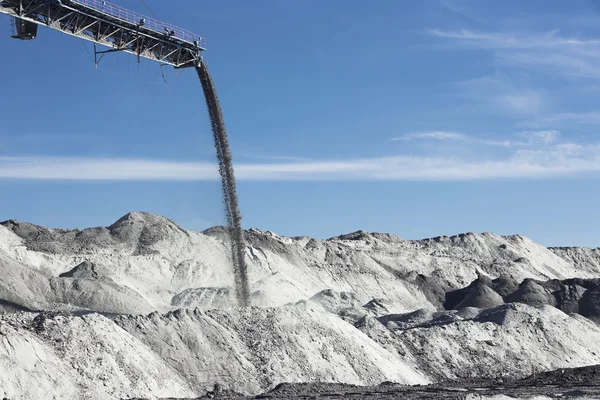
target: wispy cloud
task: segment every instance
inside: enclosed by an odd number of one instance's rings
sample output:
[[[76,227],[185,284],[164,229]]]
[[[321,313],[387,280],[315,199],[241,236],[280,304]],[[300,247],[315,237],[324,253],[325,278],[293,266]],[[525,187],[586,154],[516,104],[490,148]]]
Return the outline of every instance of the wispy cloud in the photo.
[[[0,178],[17,179],[64,180],[171,180],[175,179],[186,180],[195,180],[214,179],[218,178],[218,172],[211,163],[191,163],[155,160],[135,159],[113,159],[66,157],[0,157]]]
[[[418,132],[408,133],[389,140],[396,141],[427,140],[437,140],[444,141],[449,140],[482,145],[504,147],[508,148],[513,147],[522,147],[531,145],[540,140],[546,143],[551,143],[561,132],[553,130],[551,131],[529,131],[521,132],[516,135],[521,140],[510,139],[496,140],[469,135],[462,133],[438,131]]]
[[[600,124],[600,111],[596,112],[595,111],[591,112],[563,112],[551,114],[543,118],[543,122],[549,124],[570,124],[591,125],[595,125]]]
[[[448,40],[448,48],[466,48],[488,50],[494,51],[497,60],[508,65],[541,69],[567,76],[588,77],[595,78],[600,77],[600,40],[594,39],[580,38],[561,36],[559,29],[541,33],[484,32],[465,29],[456,30],[426,29],[428,35]]]
[[[527,144],[532,145],[536,143],[536,142],[540,142],[545,145],[548,145],[556,142],[559,137],[561,136],[561,132],[557,130],[543,130],[541,131],[525,131],[518,133],[519,136],[527,139]]]
[[[309,161],[309,159],[305,157],[290,156],[280,155],[270,155],[260,154],[248,152],[242,152],[237,154],[240,156],[249,159],[258,159],[263,160],[280,161],[301,162],[305,161]]]
[[[517,149],[504,159],[492,160],[472,160],[453,157],[399,156],[341,160],[256,164],[240,164],[236,166],[236,175],[242,180],[285,181],[354,181],[451,180],[525,179],[585,176],[600,176],[600,157],[598,153],[599,146],[586,146],[570,143],[564,143],[541,148]],[[51,180],[168,181],[213,180],[218,178],[216,166],[208,163],[193,163],[159,160],[27,157],[2,157],[0,161],[0,178],[9,179]]]
[[[448,140],[459,140],[463,141],[468,139],[468,137],[461,133],[450,132],[440,131],[429,131],[425,132],[415,132],[406,134],[396,138],[390,139],[393,141],[406,140],[425,139]]]
[[[472,12],[466,7],[462,4],[456,1],[449,0],[445,0],[440,4],[445,8],[467,19],[479,22],[485,22],[484,18],[481,18]]]
[[[462,81],[457,83],[458,88],[462,90],[466,95],[472,97],[477,100],[477,104],[505,113],[520,116],[536,116],[546,109],[548,102],[547,97],[543,91],[530,89],[522,85],[517,84],[507,77],[501,74],[496,74]]]
[[[561,48],[569,48],[576,49],[584,53],[594,53],[600,48],[600,40],[596,39],[589,39],[569,38],[560,36],[558,29],[543,33],[518,33],[496,32],[489,33],[481,32],[466,29],[450,31],[452,30],[428,29],[426,31],[429,35],[445,38],[459,40],[461,45],[486,49],[502,49],[506,48],[521,49],[531,49],[542,48],[546,49]]]
[[[524,114],[538,114],[543,107],[545,100],[544,96],[535,91],[520,90],[514,93],[501,95],[495,98],[497,103],[507,109]]]
[[[467,29],[456,30],[428,29],[426,34],[440,39],[445,49],[477,49],[492,53],[496,61],[494,67],[509,67],[517,69],[530,69],[565,78],[576,88],[578,96],[595,88],[594,83],[600,76],[600,39],[595,37],[569,36],[557,29],[544,32],[479,31]],[[572,124],[585,125],[600,125],[600,112],[592,110],[581,111],[574,109],[566,99],[567,94],[557,91],[554,85],[544,84],[541,78],[527,74],[514,74],[509,69],[503,68],[503,73],[497,72],[493,75],[459,82],[458,87],[463,89],[464,93],[478,100],[477,104],[495,112],[511,113],[516,117],[526,119],[518,125],[536,128],[544,128],[550,126],[563,128]],[[546,86],[542,91],[539,87],[532,88],[532,81]],[[555,111],[561,104],[569,110]]]

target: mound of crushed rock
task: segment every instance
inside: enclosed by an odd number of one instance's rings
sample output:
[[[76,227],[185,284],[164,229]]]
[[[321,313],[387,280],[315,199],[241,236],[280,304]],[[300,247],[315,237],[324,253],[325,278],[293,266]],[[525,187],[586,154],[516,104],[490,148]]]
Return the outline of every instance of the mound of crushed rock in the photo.
[[[112,320],[97,314],[80,316],[40,313],[0,314],[0,398],[41,398],[45,396],[63,398],[189,397],[202,395],[218,382],[225,388],[248,394],[255,394],[269,389],[282,382],[303,382],[307,381],[342,382],[365,385],[394,381],[410,384],[428,383],[429,379],[396,353],[390,352],[349,324],[313,303],[301,303],[294,306],[269,309],[252,308],[223,311],[180,310],[163,315],[156,313],[145,316],[122,316]]]
[[[534,307],[551,306],[555,307],[566,313],[576,313],[595,321],[600,321],[600,279],[576,279],[540,281],[532,279],[525,279],[518,286],[514,280],[504,276],[493,280],[485,277],[480,277],[464,288],[448,292],[444,304],[444,308],[460,310],[466,307],[488,308],[507,303],[523,303]]]
[[[222,227],[201,232],[186,231],[168,219],[144,213],[130,213],[108,227],[79,230],[51,229],[16,221],[0,222],[0,398],[71,398],[196,397],[206,395],[217,383],[222,390],[251,395],[269,391],[281,383],[323,382],[373,386],[387,381],[415,384],[455,380],[523,378],[535,372],[600,364],[600,253],[595,249],[547,249],[520,235],[469,234],[412,241],[388,234],[357,232],[325,240],[302,237],[285,237],[253,229],[246,231],[246,255],[254,307],[239,310],[231,299],[233,278],[228,240]]]
[[[0,395],[12,399],[39,398],[116,398],[197,397],[205,395],[217,384],[224,390],[253,395],[271,390],[284,382],[299,383],[308,382],[339,383],[369,386],[387,382],[410,384],[489,378],[514,379],[554,369],[600,364],[600,355],[597,348],[600,338],[600,326],[576,314],[570,316],[551,306],[537,308],[518,303],[504,305],[486,310],[472,309],[410,315],[393,315],[377,317],[368,313],[352,324],[312,302],[301,302],[293,306],[204,311],[200,310],[181,310],[164,314],[154,313],[144,316],[122,316],[111,319],[95,314],[77,316],[61,313],[22,313],[0,314]]]
[[[25,222],[11,220],[1,223],[5,228],[22,238],[28,249],[39,252],[54,254],[93,253],[116,247],[134,249],[132,254],[153,254],[152,245],[162,240],[188,234],[170,219],[147,213],[137,212],[127,214],[108,227],[89,228],[84,230],[74,229],[51,229]]]
[[[246,260],[250,277],[253,305],[272,307],[309,299],[349,306],[363,305],[374,299],[382,299],[390,313],[410,312],[422,308],[437,310],[455,307],[460,301],[448,308],[446,293],[463,288],[479,277],[495,281],[494,286],[485,284],[504,299],[526,278],[538,281],[599,278],[600,270],[600,251],[588,249],[547,249],[522,236],[500,236],[489,233],[446,236],[422,240],[404,240],[394,235],[359,231],[325,240],[303,237],[285,237],[251,228],[245,234],[247,243]],[[78,230],[46,228],[29,223],[11,220],[0,223],[0,272],[5,278],[0,284],[0,300],[25,309],[65,311],[82,310],[115,313],[148,313],[154,311],[167,312],[181,307],[226,308],[235,305],[231,288],[233,278],[227,234],[221,227],[211,228],[201,233],[185,230],[169,219],[146,213],[134,212],[124,216],[110,226]],[[499,304],[499,297],[480,284],[461,307],[488,307]],[[534,299],[534,293],[522,293],[523,300],[546,304],[546,299]],[[93,297],[86,297],[84,292],[95,293]],[[345,298],[332,298],[334,292]],[[593,290],[586,295],[595,298]],[[581,290],[577,285],[572,290]]]

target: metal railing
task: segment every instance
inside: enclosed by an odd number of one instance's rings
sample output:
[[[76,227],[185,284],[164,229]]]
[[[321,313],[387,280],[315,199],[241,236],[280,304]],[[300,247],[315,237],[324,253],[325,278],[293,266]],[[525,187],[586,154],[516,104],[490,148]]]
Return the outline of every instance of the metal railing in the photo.
[[[133,24],[138,25],[142,19],[145,21],[143,27],[160,33],[167,34],[190,43],[197,41],[199,45],[202,49],[206,49],[206,39],[186,30],[160,21],[132,11],[116,5],[106,0],[72,0],[72,1],[120,19],[126,22]]]

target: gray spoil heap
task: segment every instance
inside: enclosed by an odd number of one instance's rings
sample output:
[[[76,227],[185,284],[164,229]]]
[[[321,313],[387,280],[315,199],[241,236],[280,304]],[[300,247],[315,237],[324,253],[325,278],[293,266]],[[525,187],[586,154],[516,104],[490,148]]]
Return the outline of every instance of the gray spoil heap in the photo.
[[[202,85],[211,122],[212,131],[219,164],[219,171],[222,185],[223,199],[228,226],[231,245],[231,252],[234,270],[237,300],[240,306],[249,306],[249,288],[247,270],[244,257],[245,247],[244,235],[241,225],[242,217],[240,212],[232,159],[223,117],[218,98],[211,76],[203,60],[196,68],[196,70]]]

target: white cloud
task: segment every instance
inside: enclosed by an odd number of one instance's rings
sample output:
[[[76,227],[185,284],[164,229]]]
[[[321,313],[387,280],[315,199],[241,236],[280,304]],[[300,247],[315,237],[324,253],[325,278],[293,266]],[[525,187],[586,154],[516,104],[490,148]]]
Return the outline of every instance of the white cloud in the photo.
[[[539,112],[544,105],[545,101],[544,97],[540,93],[533,91],[525,91],[521,90],[512,94],[500,95],[495,99],[502,107],[519,113],[528,114],[535,114]]]
[[[384,180],[394,181],[409,180],[465,180],[550,178],[584,176],[600,176],[600,157],[598,153],[599,146],[586,146],[569,143],[542,149],[518,149],[506,158],[497,160],[471,160],[452,157],[399,156],[341,160],[255,164],[240,164],[235,167],[237,177],[241,180],[286,181],[361,181]],[[0,178],[10,179],[65,180],[175,181],[210,180],[218,179],[216,166],[208,163],[193,163],[157,160],[71,158],[30,157],[0,157]]]
[[[600,65],[597,64],[600,59],[600,50],[598,54],[584,53],[567,49],[559,49],[549,53],[541,51],[513,52],[500,52],[496,54],[497,60],[503,64],[544,70],[568,76],[591,78],[596,78],[600,77]]]
[[[551,144],[557,141],[561,134],[561,132],[556,130],[544,130],[540,131],[524,131],[519,133],[518,135],[527,139],[529,144],[532,145],[536,143],[536,142],[540,142],[545,145]]]
[[[558,30],[554,30],[544,33],[512,33],[498,32],[488,33],[478,32],[466,29],[454,31],[448,31],[437,29],[429,29],[425,32],[432,36],[458,40],[460,45],[488,49],[501,49],[505,48],[520,49],[531,49],[542,48],[546,49],[559,48],[569,48],[576,49],[584,53],[592,53],[596,56],[596,52],[600,47],[600,40],[596,39],[582,39],[561,37]]]
[[[468,138],[467,136],[461,133],[448,132],[442,131],[429,131],[425,132],[415,132],[406,134],[400,137],[391,139],[395,141],[398,140],[403,140],[426,139],[449,140],[467,140]]]
[[[436,29],[430,29],[425,32],[432,36],[449,40],[451,48],[467,48],[493,51],[498,61],[507,65],[540,69],[566,76],[572,76],[594,78],[600,77],[600,39],[585,39],[561,36],[559,30],[542,33],[480,32],[465,29],[452,31]]]
[[[457,83],[458,87],[464,91],[466,95],[472,97],[476,100],[478,105],[483,105],[493,110],[520,116],[536,116],[545,109],[548,102],[546,96],[542,91],[530,89],[512,81],[502,74],[496,74],[496,75],[480,77],[463,81]]]
[[[58,180],[171,180],[175,179],[188,180],[216,179],[218,174],[214,166],[209,163],[191,163],[138,159],[116,159],[53,157],[0,157],[0,178]]]
[[[416,132],[410,133],[391,139],[393,141],[425,140],[431,139],[440,140],[451,140],[482,145],[504,147],[512,147],[525,144],[524,142],[520,142],[508,140],[494,140],[470,136],[462,133],[439,131],[429,131],[425,132]]]
[[[245,152],[237,154],[245,158],[258,159],[276,161],[289,161],[294,162],[309,161],[309,159],[305,157],[288,156],[278,155],[267,155]]]
[[[593,125],[600,124],[600,112],[563,112],[549,115],[543,118],[543,122],[550,124],[559,124],[563,123],[574,124],[572,123],[587,125]]]
[[[454,1],[447,0],[442,2],[442,6],[447,9],[465,18],[479,22],[487,22],[478,16],[471,12],[470,12],[468,8],[463,6],[464,4],[459,5]]]

